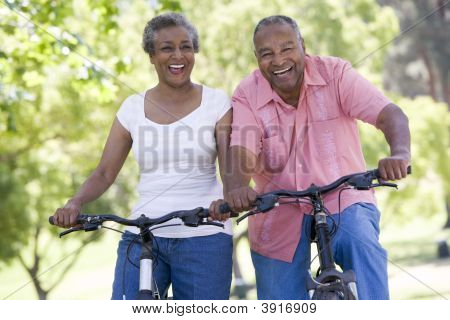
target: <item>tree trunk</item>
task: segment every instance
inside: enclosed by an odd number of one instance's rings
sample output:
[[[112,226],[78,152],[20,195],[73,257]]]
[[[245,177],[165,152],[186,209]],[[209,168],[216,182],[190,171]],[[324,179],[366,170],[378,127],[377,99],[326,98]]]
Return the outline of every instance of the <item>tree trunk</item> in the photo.
[[[450,72],[446,71],[442,77],[442,81],[443,95],[444,100],[447,104],[448,110],[450,113]],[[448,192],[447,190],[446,198],[446,202],[447,220],[444,226],[444,230],[450,228],[450,202],[449,204],[450,195],[448,195],[449,190]]]
[[[38,295],[40,301],[41,300],[47,300],[48,292],[48,291],[43,289],[41,286],[39,281],[35,281],[34,279],[37,279],[37,275],[35,275],[35,277],[33,279],[34,286]]]
[[[439,100],[437,99],[436,90],[436,79],[435,74],[433,70],[433,66],[427,53],[427,52],[422,44],[419,44],[416,46],[420,56],[421,57],[428,72],[429,79],[428,84],[428,88],[429,94],[435,101]]]
[[[447,216],[447,220],[444,226],[444,229],[446,229],[450,228],[450,205],[449,201],[446,201],[446,206]]]

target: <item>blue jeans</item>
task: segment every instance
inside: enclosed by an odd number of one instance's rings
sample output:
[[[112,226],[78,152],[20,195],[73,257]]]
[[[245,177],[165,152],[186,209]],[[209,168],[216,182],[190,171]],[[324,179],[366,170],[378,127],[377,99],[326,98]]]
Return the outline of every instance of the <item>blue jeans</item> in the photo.
[[[153,262],[154,274],[158,289],[162,297],[166,295],[170,285],[172,285],[173,299],[184,300],[229,300],[232,272],[232,257],[233,245],[231,236],[223,233],[218,233],[213,235],[187,238],[165,238],[155,237],[153,244],[153,253],[157,260]],[[136,299],[139,291],[139,269],[132,265],[127,259],[127,249],[129,259],[137,266],[139,266],[141,247],[140,242],[135,242],[130,246],[137,235],[125,231],[119,244],[117,252],[118,256],[115,269],[112,298],[114,300],[122,300],[125,293],[126,299]]]
[[[341,215],[339,229],[332,239],[335,262],[344,270],[352,269],[356,275],[359,299],[382,300],[389,299],[387,268],[387,253],[379,243],[379,227],[380,213],[374,205],[365,203],[357,203],[345,209]],[[306,281],[311,258],[310,253],[310,243],[309,239],[313,220],[313,216],[305,215],[303,222],[301,239],[296,251],[292,264],[262,256],[252,251],[252,260],[255,267],[258,299],[266,300],[270,299],[301,300],[309,299],[306,289]],[[332,226],[332,220],[328,216],[328,226]],[[339,218],[336,214],[333,217],[338,224]]]

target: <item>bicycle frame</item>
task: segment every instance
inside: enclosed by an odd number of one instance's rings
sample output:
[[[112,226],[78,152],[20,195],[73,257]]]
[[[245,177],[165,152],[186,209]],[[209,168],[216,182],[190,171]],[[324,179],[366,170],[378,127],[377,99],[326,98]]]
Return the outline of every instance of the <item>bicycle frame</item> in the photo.
[[[311,299],[328,299],[339,300],[343,299],[350,300],[358,299],[355,274],[351,269],[344,272],[337,270],[332,251],[332,240],[327,221],[328,212],[322,200],[322,195],[337,189],[342,185],[346,185],[357,190],[368,190],[372,188],[383,186],[393,187],[397,188],[397,184],[382,181],[379,172],[377,169],[360,173],[351,174],[340,178],[328,185],[320,187],[312,185],[306,190],[300,191],[279,190],[260,195],[257,198],[255,205],[255,210],[249,212],[237,219],[237,223],[252,215],[269,211],[279,204],[279,198],[307,198],[311,200],[311,204],[313,208],[315,236],[312,242],[316,242],[317,246],[320,266],[320,274],[314,279],[312,275],[308,278],[307,285],[307,290]],[[222,212],[230,211],[229,205],[225,203],[221,207]],[[409,166],[406,173],[411,174],[411,167]],[[377,183],[372,182],[377,179]]]
[[[315,237],[311,241],[316,243],[321,273],[314,279],[311,273],[307,281],[307,289],[310,299],[318,298],[315,295],[318,289],[328,289],[327,286],[337,285],[338,286],[344,286],[342,298],[350,300],[357,300],[358,296],[356,284],[356,276],[352,270],[348,270],[343,273],[337,270],[332,251],[332,241],[327,221],[327,216],[324,204],[319,192],[317,188],[317,193],[311,197],[311,203],[313,207]],[[328,298],[339,298],[328,294]]]
[[[153,280],[153,241],[151,231],[147,228],[148,229],[140,228],[140,235],[142,242],[140,260],[140,268],[139,272],[140,276],[139,281],[139,293],[136,300],[158,300],[161,298]]]

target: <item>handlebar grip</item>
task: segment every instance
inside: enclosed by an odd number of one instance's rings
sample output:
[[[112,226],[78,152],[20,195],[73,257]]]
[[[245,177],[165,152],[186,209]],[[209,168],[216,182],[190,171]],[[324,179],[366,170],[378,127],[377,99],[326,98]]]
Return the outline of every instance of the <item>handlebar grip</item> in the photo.
[[[374,174],[378,179],[381,178],[380,174],[378,169],[375,169],[374,172]],[[407,168],[407,173],[408,175],[412,173],[412,167],[410,164]]]
[[[88,216],[89,215],[81,214],[79,216],[78,214],[77,220],[77,224],[81,224],[85,223]],[[55,225],[53,218],[53,216],[50,216],[48,219],[48,220],[51,225]]]
[[[238,217],[239,215],[239,213],[238,212],[234,212],[229,206],[228,203],[224,202],[226,203],[221,204],[219,208],[220,213],[226,213],[230,212],[230,217]]]
[[[412,167],[410,164],[407,168],[407,174],[412,174]]]
[[[227,213],[231,211],[231,209],[228,204],[229,203],[224,203],[220,205],[219,209],[220,213]]]

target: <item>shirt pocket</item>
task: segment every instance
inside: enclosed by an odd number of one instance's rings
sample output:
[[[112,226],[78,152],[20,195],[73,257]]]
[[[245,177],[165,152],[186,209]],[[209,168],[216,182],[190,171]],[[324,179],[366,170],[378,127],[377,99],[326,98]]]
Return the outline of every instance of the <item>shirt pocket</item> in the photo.
[[[281,135],[278,134],[273,136],[263,139],[262,144],[262,160],[265,170],[271,173],[279,173],[283,170],[286,165],[288,158],[288,146],[284,141]]]

